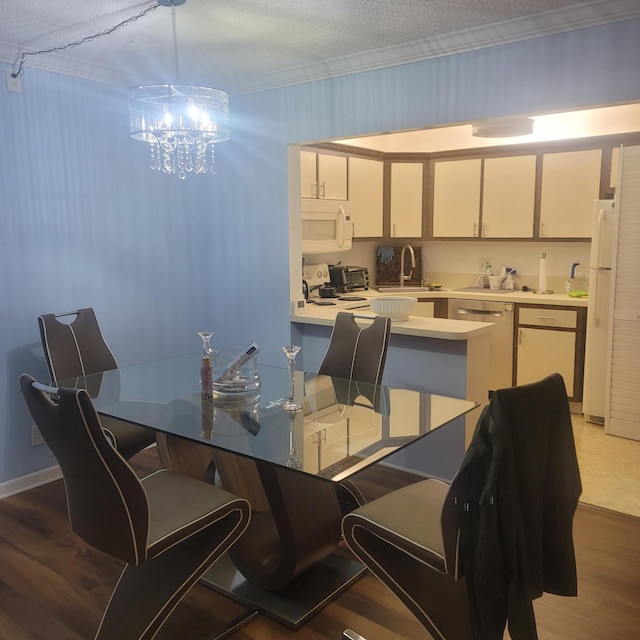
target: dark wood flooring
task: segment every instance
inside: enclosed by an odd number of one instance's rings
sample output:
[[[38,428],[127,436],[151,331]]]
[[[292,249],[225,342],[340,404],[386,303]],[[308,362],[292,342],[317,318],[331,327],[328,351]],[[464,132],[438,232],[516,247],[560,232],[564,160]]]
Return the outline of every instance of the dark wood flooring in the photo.
[[[62,480],[0,500],[0,640],[91,640],[121,568],[120,563],[88,547],[69,531]],[[561,598],[546,594],[535,604],[540,640],[623,640],[640,639],[640,519],[581,504],[575,519],[575,539],[579,576],[579,597]],[[344,627],[352,628],[371,640],[420,640],[430,638],[398,600],[372,576],[365,576],[316,615],[301,629],[293,631],[261,615],[232,636],[232,640],[265,640],[294,638],[298,640],[339,640]],[[198,584],[186,597],[158,635],[157,640],[193,640],[205,637],[243,611],[243,607]],[[135,468],[143,475],[158,466],[156,450],[149,450],[136,457]]]

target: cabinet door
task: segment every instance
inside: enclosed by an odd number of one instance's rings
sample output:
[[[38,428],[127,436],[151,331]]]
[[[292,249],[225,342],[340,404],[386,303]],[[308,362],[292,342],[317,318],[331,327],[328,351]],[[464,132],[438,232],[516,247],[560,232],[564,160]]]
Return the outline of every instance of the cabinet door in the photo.
[[[534,229],[534,212],[536,169],[536,155],[495,158],[487,158],[484,162],[482,222],[482,238],[532,238]]]
[[[478,237],[480,233],[479,226],[481,182],[481,158],[474,159],[436,162],[434,168],[433,237],[469,238]]]
[[[382,237],[383,233],[383,174],[384,165],[382,161],[353,157],[349,157],[349,202],[348,209],[354,224],[354,237]]]
[[[602,149],[544,154],[542,160],[542,182],[539,238],[591,238],[592,222],[593,203],[599,197],[600,185]]]
[[[347,200],[347,158],[343,156],[339,156],[326,154],[318,154],[318,180],[319,198],[323,199],[340,200]]]
[[[576,340],[576,332],[520,327],[518,331],[517,360],[517,385],[525,384],[539,380],[555,372],[560,373],[564,379],[569,397],[573,397],[575,393],[574,386],[574,375]]]
[[[431,318],[435,317],[435,301],[419,301],[415,311],[412,314],[416,316],[427,317]]]
[[[301,197],[306,198],[318,198],[317,169],[317,154],[314,152],[300,150],[300,169],[301,191]]]
[[[390,237],[405,238],[422,237],[423,185],[423,163],[405,163],[395,162],[391,164],[390,211]]]

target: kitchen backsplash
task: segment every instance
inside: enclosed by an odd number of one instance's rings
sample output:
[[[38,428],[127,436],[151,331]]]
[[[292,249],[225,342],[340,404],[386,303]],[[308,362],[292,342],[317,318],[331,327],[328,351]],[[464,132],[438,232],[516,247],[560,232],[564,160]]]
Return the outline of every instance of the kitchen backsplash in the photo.
[[[535,242],[451,242],[441,241],[420,243],[412,240],[412,246],[422,245],[422,278],[426,283],[435,282],[446,288],[457,288],[474,285],[480,271],[479,265],[481,260],[490,259],[494,272],[499,273],[501,265],[517,270],[516,287],[520,288],[524,285],[533,288],[538,287],[539,262],[542,252],[547,253],[547,286],[557,292],[564,291],[564,282],[570,275],[571,264],[580,262],[584,273],[588,274],[590,250],[590,242],[557,242],[549,243]],[[346,265],[366,266],[369,270],[373,286],[375,283],[377,251],[381,241],[366,242],[354,242],[352,251],[324,256],[322,262],[334,263],[340,261]],[[399,242],[395,245],[401,247],[403,243]],[[385,246],[392,244],[385,241]]]

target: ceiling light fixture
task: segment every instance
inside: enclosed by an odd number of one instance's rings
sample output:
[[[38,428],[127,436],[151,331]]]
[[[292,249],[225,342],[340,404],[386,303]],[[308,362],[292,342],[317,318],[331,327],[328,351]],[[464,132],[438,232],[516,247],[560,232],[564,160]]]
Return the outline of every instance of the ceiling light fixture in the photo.
[[[230,139],[229,123],[228,95],[224,91],[206,87],[176,84],[137,86],[129,90],[130,134],[133,139],[149,143],[151,151],[150,168],[170,174],[175,174],[181,179],[185,179],[188,173],[202,174],[207,172],[207,149],[210,149],[210,173],[216,173],[214,144]],[[180,79],[175,11],[175,6],[184,4],[187,0],[158,0],[158,4],[171,7],[176,78],[179,83]]]
[[[514,117],[493,121],[481,122],[472,124],[472,136],[483,138],[497,138],[516,137],[530,135],[533,131],[533,118],[527,117]]]

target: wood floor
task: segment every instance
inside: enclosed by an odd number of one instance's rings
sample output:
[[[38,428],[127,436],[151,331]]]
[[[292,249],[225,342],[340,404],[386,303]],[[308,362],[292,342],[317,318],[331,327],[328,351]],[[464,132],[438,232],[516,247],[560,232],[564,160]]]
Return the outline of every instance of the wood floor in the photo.
[[[57,481],[0,501],[0,640],[89,640],[93,637],[102,613],[121,568],[121,564],[84,545],[68,528],[63,482]],[[535,603],[540,640],[629,640],[640,637],[640,519],[581,505],[575,519],[575,539],[579,576],[579,597],[561,598],[546,594]],[[261,616],[234,634],[230,640],[265,640],[294,638],[298,640],[339,640],[343,629],[349,626],[371,640],[420,640],[430,638],[397,599],[373,577],[367,575],[326,607],[297,632]],[[205,637],[243,611],[243,607],[198,584],[187,596],[158,635],[157,640],[193,640]],[[135,466],[142,475],[157,467],[156,452],[152,450],[137,456]]]

